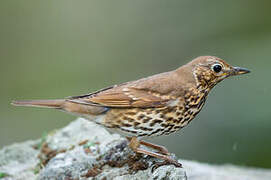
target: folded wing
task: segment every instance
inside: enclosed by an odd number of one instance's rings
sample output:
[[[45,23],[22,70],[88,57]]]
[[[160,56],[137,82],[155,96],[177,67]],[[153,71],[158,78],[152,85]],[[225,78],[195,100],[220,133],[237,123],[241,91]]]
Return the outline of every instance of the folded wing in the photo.
[[[161,107],[165,105],[170,99],[166,96],[164,96],[156,92],[146,89],[142,89],[134,87],[131,87],[121,86],[119,87],[114,87],[105,89],[107,90],[97,92],[92,94],[74,97],[73,97],[68,100],[73,102],[87,105],[87,104],[91,105],[102,106],[111,107],[128,108],[137,107],[141,108],[154,107]]]

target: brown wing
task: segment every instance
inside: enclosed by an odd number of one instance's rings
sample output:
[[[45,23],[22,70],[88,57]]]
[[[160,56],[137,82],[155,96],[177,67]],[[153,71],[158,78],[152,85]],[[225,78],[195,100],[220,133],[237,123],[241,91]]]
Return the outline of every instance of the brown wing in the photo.
[[[117,107],[126,108],[139,107],[143,108],[152,107],[160,107],[164,106],[171,100],[175,98],[174,92],[176,92],[176,84],[180,84],[176,81],[179,79],[173,71],[159,74],[146,78],[140,79],[136,81],[128,82],[123,84],[117,85],[107,88],[101,90],[93,93],[80,96],[71,97],[68,100],[73,102],[82,104],[91,105],[110,107]]]
[[[91,94],[74,97],[72,97],[67,100],[77,103],[89,105],[103,106],[110,107],[118,107],[125,108],[139,107],[143,108],[150,107],[159,107],[163,106],[170,100],[168,97],[160,95],[161,94],[145,89],[141,89],[133,87],[117,86],[113,87],[107,88],[103,91],[99,91]]]

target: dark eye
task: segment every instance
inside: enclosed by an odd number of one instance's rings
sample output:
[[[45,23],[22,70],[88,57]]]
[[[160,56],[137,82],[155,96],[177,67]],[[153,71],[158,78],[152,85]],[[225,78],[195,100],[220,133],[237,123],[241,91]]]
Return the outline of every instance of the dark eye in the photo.
[[[219,64],[215,64],[212,68],[214,72],[218,73],[222,70],[222,66]]]

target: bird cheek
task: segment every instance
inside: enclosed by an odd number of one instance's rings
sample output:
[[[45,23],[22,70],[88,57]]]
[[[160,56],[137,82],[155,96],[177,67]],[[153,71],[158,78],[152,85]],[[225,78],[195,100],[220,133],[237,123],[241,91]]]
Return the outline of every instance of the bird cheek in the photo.
[[[224,78],[228,77],[230,75],[226,72],[224,72],[221,76]]]
[[[228,77],[229,75],[226,73],[224,73],[222,74],[218,77],[219,82],[220,81]]]

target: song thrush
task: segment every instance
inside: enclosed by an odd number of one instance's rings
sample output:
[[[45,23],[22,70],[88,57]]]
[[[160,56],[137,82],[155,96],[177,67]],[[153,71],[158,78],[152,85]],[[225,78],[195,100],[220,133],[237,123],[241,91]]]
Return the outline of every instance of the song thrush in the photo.
[[[193,60],[187,64],[175,70],[159,74],[138,80],[116,85],[100,90],[96,92],[84,95],[69,97],[65,99],[55,100],[41,100],[19,101],[14,101],[12,104],[22,106],[33,106],[54,108],[75,114],[75,115],[84,117],[97,123],[105,127],[119,130],[130,136],[127,140],[130,140],[130,146],[135,152],[145,154],[162,159],[167,163],[173,164],[176,166],[181,167],[180,163],[170,157],[167,148],[136,139],[139,137],[167,135],[177,131],[189,124],[193,118],[197,115],[202,108],[210,91],[217,83],[230,76],[249,73],[250,71],[244,68],[236,67],[231,66],[221,59],[213,56],[202,56]],[[152,148],[158,150],[158,152],[150,151],[140,148],[141,144]]]

